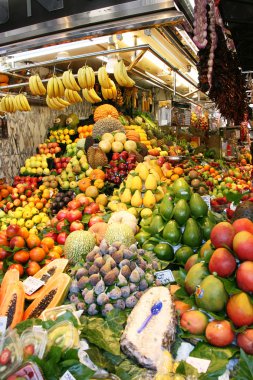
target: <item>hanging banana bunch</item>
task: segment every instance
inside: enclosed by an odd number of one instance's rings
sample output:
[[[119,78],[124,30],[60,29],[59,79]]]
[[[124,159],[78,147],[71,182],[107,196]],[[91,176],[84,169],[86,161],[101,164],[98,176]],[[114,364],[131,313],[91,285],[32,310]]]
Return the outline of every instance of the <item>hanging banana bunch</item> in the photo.
[[[65,91],[65,98],[68,102],[72,104],[80,102],[82,102],[82,99],[78,92],[76,91],[71,90],[66,88]]]
[[[68,70],[63,73],[62,80],[65,87],[65,88],[69,89],[73,91],[80,91],[80,88],[72,72],[72,70]]]
[[[2,98],[0,105],[0,110],[4,112],[13,113],[19,110],[20,111],[31,111],[31,109],[28,101],[25,95],[21,94],[20,94],[16,96],[8,95]]]
[[[111,86],[110,79],[107,72],[106,73],[106,68],[107,67],[103,66],[99,68],[98,73],[98,80],[100,85],[105,89],[110,89]]]
[[[88,66],[84,66],[78,70],[78,77],[77,75],[79,86],[83,89],[87,88],[88,90],[94,87],[95,83],[95,74],[92,68]]]
[[[123,87],[133,87],[135,84],[135,82],[129,77],[124,63],[123,60],[119,60],[114,66],[114,76],[118,84]]]
[[[101,87],[102,94],[104,99],[107,100],[107,99],[111,99],[115,100],[117,97],[117,91],[114,81],[113,82],[110,78],[110,88],[108,89],[104,89],[106,88]]]
[[[46,100],[46,102],[49,108],[57,110],[60,110],[65,108],[71,105],[71,103],[59,97],[55,97],[51,98],[47,95]]]
[[[37,95],[41,96],[46,94],[46,88],[45,88],[39,75],[37,73],[36,75],[32,75],[29,79],[29,86],[30,90],[33,95]]]
[[[53,98],[62,97],[64,96],[64,92],[65,90],[61,79],[55,75],[49,79],[47,86],[47,94],[49,98]]]
[[[89,89],[89,90],[86,88],[82,90],[82,94],[85,100],[92,104],[101,102],[102,100],[98,95],[94,89],[94,88]]]

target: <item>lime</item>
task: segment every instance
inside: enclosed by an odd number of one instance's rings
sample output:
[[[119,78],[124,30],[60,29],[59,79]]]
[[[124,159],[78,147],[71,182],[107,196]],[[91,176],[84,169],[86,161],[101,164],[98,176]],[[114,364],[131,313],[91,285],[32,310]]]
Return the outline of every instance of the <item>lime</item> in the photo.
[[[174,257],[174,251],[170,244],[166,243],[159,243],[155,246],[154,251],[158,259],[168,261],[172,260]]]
[[[146,241],[150,238],[150,234],[144,231],[143,231],[139,232],[139,233],[135,235],[135,238],[140,245],[143,245],[145,242]]]
[[[149,251],[154,251],[155,246],[153,244],[149,243],[145,243],[142,247],[144,250]]]
[[[182,246],[176,250],[178,251],[175,252],[175,256],[177,263],[184,265],[187,262],[188,258],[194,254],[194,252],[191,247],[184,245],[186,246]]]

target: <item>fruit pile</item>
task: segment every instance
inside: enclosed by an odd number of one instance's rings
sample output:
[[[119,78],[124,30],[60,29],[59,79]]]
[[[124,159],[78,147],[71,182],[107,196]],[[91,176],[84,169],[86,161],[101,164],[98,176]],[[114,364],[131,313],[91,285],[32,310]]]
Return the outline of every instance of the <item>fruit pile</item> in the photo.
[[[45,237],[41,240],[37,235],[28,232],[27,228],[12,224],[8,226],[6,230],[0,232],[0,258],[1,262],[5,261],[9,269],[17,269],[21,278],[23,275],[34,276],[44,265],[44,264],[54,259],[59,258],[63,253],[63,249],[59,246],[55,246],[54,240],[50,237]]]
[[[68,163],[70,162],[71,158],[69,157],[56,157],[58,158],[54,158],[54,166],[58,175],[59,174],[63,171],[62,170],[66,168]]]
[[[47,143],[39,144],[39,148],[38,148],[40,156],[41,155],[51,153],[53,155],[57,153],[61,152],[61,149],[58,143],[57,142],[53,142],[51,143]]]
[[[93,125],[86,125],[82,126],[79,126],[77,130],[79,134],[79,139],[86,138],[88,136],[92,136],[92,133]]]
[[[58,192],[55,198],[53,198],[50,204],[51,206],[51,213],[53,214],[57,214],[59,210],[65,207],[69,202],[75,198],[75,194],[73,190],[68,190],[70,191],[62,192]]]
[[[137,159],[135,154],[133,153],[128,153],[127,151],[123,151],[120,153],[113,153],[111,161],[109,161],[108,166],[109,166],[106,170],[106,180],[115,184],[120,184],[123,180],[128,174],[128,173],[136,167],[136,161]]]
[[[177,179],[172,186],[170,192],[165,194],[156,212],[150,215],[144,215],[140,223],[141,229],[136,238],[140,245],[145,249],[154,252],[159,259],[169,261],[175,260],[179,265],[184,265],[186,261],[201,245],[203,240],[208,240],[210,236],[211,231],[215,224],[215,222],[210,212],[208,212],[208,206],[198,193],[192,193],[190,188],[184,179]]]
[[[37,155],[30,158],[26,159],[25,164],[25,166],[20,168],[20,174],[23,175],[36,175],[40,176],[45,175],[49,175],[50,171],[48,167],[48,163],[47,159],[53,155],[54,154],[48,153],[47,154]]]
[[[209,343],[215,346],[222,347],[229,345],[236,339],[239,346],[248,354],[253,354],[252,345],[252,329],[249,329],[253,322],[253,307],[250,299],[250,295],[253,291],[253,282],[252,278],[253,268],[253,224],[249,219],[243,218],[237,220],[231,224],[227,222],[222,222],[218,224],[212,229],[209,241],[200,249],[200,260],[205,259],[205,261],[198,262],[198,255],[192,260],[191,265],[187,267],[187,273],[185,278],[184,287],[189,296],[194,296],[195,304],[200,310],[193,310],[183,311],[191,308],[187,303],[187,299],[185,296],[184,301],[180,301],[180,296],[176,302],[181,317],[180,322],[182,328],[195,335],[204,335]],[[244,327],[244,331],[236,334],[235,328],[241,328]],[[213,321],[213,315],[219,317]]]

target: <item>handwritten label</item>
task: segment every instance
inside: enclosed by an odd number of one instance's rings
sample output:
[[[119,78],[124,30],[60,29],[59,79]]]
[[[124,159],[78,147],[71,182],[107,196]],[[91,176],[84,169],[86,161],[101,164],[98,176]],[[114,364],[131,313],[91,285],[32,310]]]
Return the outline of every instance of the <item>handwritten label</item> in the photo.
[[[1,316],[0,319],[0,334],[3,335],[5,334],[7,325],[7,316]]]
[[[211,361],[206,359],[202,359],[194,357],[189,356],[186,360],[187,363],[191,365],[198,370],[199,373],[206,373]]]
[[[171,270],[167,269],[169,270],[165,270],[157,272],[155,274],[156,279],[160,281],[162,285],[165,285],[171,282],[175,282],[175,279]]]
[[[40,288],[45,284],[45,282],[34,277],[30,276],[23,282],[23,284],[25,291],[26,294],[30,295],[32,294]]]
[[[202,197],[202,198],[207,205],[209,210],[210,208],[211,210],[211,199],[209,195],[205,195],[203,196]]]
[[[74,376],[68,371],[66,371],[62,377],[61,376],[60,380],[76,380]]]

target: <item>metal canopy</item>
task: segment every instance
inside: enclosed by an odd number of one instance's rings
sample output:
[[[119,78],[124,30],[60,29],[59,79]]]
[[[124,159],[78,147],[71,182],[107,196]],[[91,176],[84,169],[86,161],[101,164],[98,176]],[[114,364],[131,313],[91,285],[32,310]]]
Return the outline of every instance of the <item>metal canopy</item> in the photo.
[[[222,16],[225,27],[229,29],[231,33],[237,52],[239,60],[241,65],[242,71],[253,71],[253,0],[221,0],[219,6],[220,11]]]

